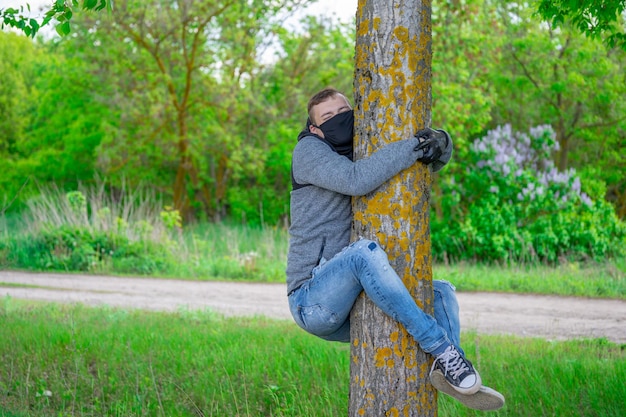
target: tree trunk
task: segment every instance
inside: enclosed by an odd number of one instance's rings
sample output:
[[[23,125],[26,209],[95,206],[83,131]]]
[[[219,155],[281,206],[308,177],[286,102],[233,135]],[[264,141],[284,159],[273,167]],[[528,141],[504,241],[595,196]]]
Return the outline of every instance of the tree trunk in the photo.
[[[363,158],[389,142],[408,138],[419,129],[431,124],[431,0],[367,0],[358,2],[355,83],[355,159]],[[431,359],[420,348],[403,327],[380,311],[366,296],[362,295],[353,309],[351,316],[351,377],[349,416],[435,416],[437,411],[436,392],[428,380]],[[427,167],[419,163],[404,171],[370,195],[353,199],[354,219],[353,238],[361,236],[375,240],[386,250],[391,264],[421,308],[432,315],[433,300],[429,219],[429,200],[431,176]]]

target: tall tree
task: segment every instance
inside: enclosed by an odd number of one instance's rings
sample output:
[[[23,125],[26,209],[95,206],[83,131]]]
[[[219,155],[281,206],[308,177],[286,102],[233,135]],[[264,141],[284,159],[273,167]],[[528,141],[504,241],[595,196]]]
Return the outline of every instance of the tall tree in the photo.
[[[491,120],[493,107],[497,105],[495,89],[492,82],[492,69],[498,60],[502,43],[502,25],[498,22],[492,0],[453,0],[445,2],[434,2],[433,7],[433,40],[432,93],[433,99],[432,110],[433,126],[443,126],[455,139],[455,154],[454,161],[446,170],[447,174],[443,177],[436,175],[433,184],[431,204],[435,219],[443,219],[443,201],[451,196],[442,195],[442,183],[454,181],[454,176],[466,176],[466,166],[462,161],[467,160],[471,139],[482,131]]]
[[[519,3],[503,4],[500,9],[502,25],[507,30],[502,34],[506,45],[492,72],[493,84],[499,96],[500,105],[493,107],[494,125],[511,123],[515,129],[523,131],[534,125],[550,124],[556,132],[559,148],[555,156],[558,168],[563,171],[573,166],[582,174],[585,190],[595,198],[607,198],[615,204],[621,217],[626,216],[626,178],[619,167],[625,164],[624,140],[626,128],[626,86],[624,75],[626,71],[626,52],[618,48],[606,48],[596,40],[585,38],[574,28],[566,24],[554,29],[537,21],[532,8]],[[606,187],[598,182],[606,182]]]
[[[52,183],[62,189],[76,189],[78,183],[89,183],[94,181],[96,169],[96,156],[98,147],[107,133],[107,125],[110,121],[108,110],[99,96],[106,93],[106,86],[99,85],[90,72],[93,68],[93,63],[75,58],[67,58],[53,48],[45,48],[48,54],[45,62],[37,62],[37,72],[34,83],[38,91],[36,105],[32,110],[32,117],[20,150],[32,167],[32,176],[41,184]]]
[[[102,60],[102,67],[108,70],[100,75],[116,84],[115,93],[110,96],[111,106],[119,110],[118,135],[101,144],[99,165],[108,176],[142,178],[172,196],[175,208],[191,215],[202,211],[208,216],[219,216],[225,204],[228,180],[233,173],[232,161],[257,162],[246,155],[247,144],[241,135],[246,126],[240,124],[242,111],[241,87],[258,71],[257,48],[268,33],[271,23],[283,9],[298,6],[299,0],[257,0],[242,3],[231,0],[155,0],[148,2],[125,0],[116,3],[111,14],[88,17],[73,37],[83,39],[87,48],[108,49],[106,54],[91,53],[94,60]]]
[[[30,109],[35,106],[34,97],[38,96],[32,82],[35,72],[35,61],[41,58],[39,50],[27,39],[16,34],[0,32],[0,164],[2,171],[0,178],[0,214],[9,208],[16,200],[22,190],[23,185],[29,183],[29,175],[24,173],[20,166],[21,153],[20,147],[24,140],[26,130],[31,118]]]
[[[551,22],[554,28],[567,22],[572,24],[581,32],[593,38],[605,37],[605,43],[610,47],[618,46],[626,51],[626,38],[624,16],[626,8],[626,0],[580,0],[576,1],[566,0],[539,0],[537,6],[538,13],[546,20]]]
[[[106,86],[98,83],[90,73],[93,64],[87,60],[66,57],[56,45],[44,42],[36,43],[21,35],[0,32],[0,76],[5,82],[0,84],[0,165],[9,167],[0,180],[0,195],[14,201],[10,210],[18,210],[27,199],[40,192],[40,188],[52,184],[61,189],[75,189],[79,182],[86,183],[94,180],[96,161],[96,150],[107,130],[106,125],[110,121],[109,112],[98,98],[105,94]],[[8,45],[13,49],[7,57],[3,52]],[[2,108],[8,97],[11,105],[6,109]]]
[[[3,79],[0,83],[0,157],[8,157],[16,153],[18,144],[23,138],[28,122],[28,107],[33,105],[33,100],[28,98],[33,96],[32,82],[35,64],[35,56],[39,54],[37,49],[29,40],[14,34],[0,32],[0,75]]]
[[[577,144],[576,140],[584,129],[609,127],[626,120],[624,102],[619,97],[626,93],[623,81],[623,66],[624,52],[611,50],[607,51],[596,42],[585,38],[567,27],[556,30],[540,25],[532,16],[532,9],[521,4],[510,4],[502,13],[508,30],[507,37],[508,46],[503,53],[503,59],[497,68],[500,93],[509,92],[517,96],[500,108],[507,112],[504,122],[514,121],[525,126],[515,126],[521,130],[532,124],[549,123],[554,127],[560,146],[558,165],[560,170],[568,169],[569,153]],[[533,108],[527,108],[528,101],[534,103]],[[497,121],[503,123],[500,114]]]
[[[247,127],[242,143],[235,155],[239,161],[256,161],[255,166],[249,163],[233,165],[232,180],[227,191],[230,214],[235,218],[255,222],[263,221],[274,224],[281,219],[287,220],[291,180],[289,176],[293,143],[305,122],[305,115],[295,110],[305,108],[311,92],[331,85],[341,91],[350,92],[352,87],[354,44],[354,24],[340,23],[320,17],[307,16],[301,20],[296,31],[278,24],[274,28],[277,38],[271,59],[265,58],[262,70],[248,79],[237,95],[242,111],[241,124]]]
[[[432,109],[434,126],[445,126],[455,139],[455,148],[463,155],[469,150],[468,141],[475,135],[481,132],[491,119],[491,111],[497,98],[491,83],[491,69],[496,61],[502,42],[502,26],[495,18],[495,11],[490,0],[453,0],[446,2],[434,2],[433,7],[433,102]]]
[[[358,3],[357,23],[355,82],[355,159],[362,158],[389,142],[408,137],[419,128],[431,125],[431,1],[367,0]],[[366,296],[361,296],[352,311],[351,318],[352,331],[350,409],[350,416],[382,416],[386,415],[431,416],[436,414],[436,392],[428,382],[429,359],[403,327],[385,315]],[[374,239],[386,250],[391,264],[421,308],[432,313],[433,299],[428,205],[431,177],[427,166],[415,164],[411,169],[404,171],[372,194],[354,200],[354,235]]]

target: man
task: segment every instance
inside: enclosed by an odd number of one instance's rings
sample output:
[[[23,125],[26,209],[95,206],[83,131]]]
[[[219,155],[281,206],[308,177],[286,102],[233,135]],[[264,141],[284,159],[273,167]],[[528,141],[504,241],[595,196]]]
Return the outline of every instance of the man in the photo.
[[[480,376],[459,347],[460,330],[456,297],[452,286],[447,282],[435,281],[435,319],[421,310],[388,262],[386,253],[376,242],[363,239],[350,243],[352,216],[350,197],[370,193],[395,175],[418,161],[439,170],[449,161],[452,153],[452,143],[448,133],[425,128],[411,138],[391,143],[364,159],[353,162],[353,111],[345,96],[335,89],[324,89],[311,98],[308,105],[309,121],[300,135],[292,156],[292,179],[290,240],[287,267],[287,284],[290,309],[296,323],[305,330],[326,340],[346,342],[350,340],[350,310],[362,290],[384,312],[402,324],[424,351],[433,355],[435,359],[431,371],[431,381],[436,388],[458,399],[472,408],[495,409],[503,405],[504,399],[500,394],[482,385]]]

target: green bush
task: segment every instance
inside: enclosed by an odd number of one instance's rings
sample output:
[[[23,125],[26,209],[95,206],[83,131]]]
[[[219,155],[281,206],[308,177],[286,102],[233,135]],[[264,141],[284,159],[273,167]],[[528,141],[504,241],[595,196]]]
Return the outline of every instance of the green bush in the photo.
[[[22,214],[21,226],[12,226],[13,231],[0,238],[0,266],[25,269],[92,272],[110,272],[140,274],[152,274],[164,269],[175,260],[173,251],[176,247],[175,239],[179,232],[180,215],[174,210],[161,210],[157,199],[150,195],[144,195],[140,192],[130,193],[123,192],[114,199],[102,187],[65,193],[55,189],[42,190],[40,194],[28,202],[28,207]]]
[[[626,240],[626,225],[618,219],[612,206],[601,199],[594,200],[583,192],[580,179],[573,170],[558,172],[551,159],[552,153],[559,149],[550,125],[531,128],[529,134],[512,131],[509,125],[492,130],[484,137],[473,143],[467,170],[459,180],[453,179],[443,184],[443,218],[434,218],[432,223],[433,251],[436,257],[454,260],[467,260],[491,262],[536,261],[553,263],[563,259],[585,260],[590,259],[598,260],[623,254]]]
[[[169,207],[161,208],[157,199],[128,194],[117,195],[115,200],[101,190],[87,190],[64,193],[57,190],[46,190],[29,202],[28,209],[21,213],[21,223],[8,226],[5,218],[0,225],[0,268],[143,275],[197,278],[217,277],[229,279],[283,282],[287,239],[285,230],[271,227],[250,227],[242,225],[206,224],[183,228],[182,219],[178,211]]]
[[[6,239],[0,246],[0,251],[5,252],[3,263],[13,267],[40,270],[50,270],[96,272],[102,272],[112,270],[122,273],[150,274],[158,271],[166,265],[170,256],[166,245],[159,245],[152,242],[132,242],[125,236],[118,234],[92,230],[79,226],[67,225],[45,230],[35,234],[25,234]]]

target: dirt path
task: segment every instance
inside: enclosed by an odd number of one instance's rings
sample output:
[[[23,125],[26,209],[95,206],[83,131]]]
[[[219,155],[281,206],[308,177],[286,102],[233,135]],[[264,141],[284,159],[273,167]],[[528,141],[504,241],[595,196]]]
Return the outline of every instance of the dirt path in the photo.
[[[274,318],[291,320],[287,305],[285,284],[257,284],[222,282],[194,282],[158,279],[52,274],[35,274],[18,272],[0,271],[0,297],[9,296],[14,298],[85,304],[172,311],[182,308],[193,309],[209,309],[227,315],[263,315]],[[461,324],[463,329],[492,334],[514,334],[524,336],[537,336],[549,339],[590,338],[604,337],[618,343],[626,343],[626,301],[582,298],[490,293],[457,293],[461,309]]]

